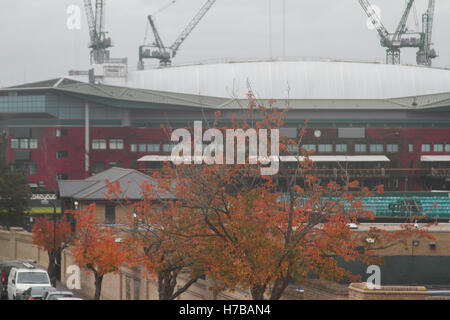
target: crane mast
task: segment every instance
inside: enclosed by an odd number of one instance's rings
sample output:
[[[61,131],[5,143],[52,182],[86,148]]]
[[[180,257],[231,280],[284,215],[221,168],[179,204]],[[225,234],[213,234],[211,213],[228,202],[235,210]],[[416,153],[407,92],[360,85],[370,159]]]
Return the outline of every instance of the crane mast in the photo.
[[[91,0],[84,0],[84,5],[89,29],[90,39],[89,48],[91,48],[91,64],[100,64],[104,63],[104,61],[109,59],[109,52],[108,48],[112,47],[112,43],[105,30],[105,0],[96,0],[95,5],[95,14],[94,12]]]
[[[400,64],[400,50],[403,48],[418,48],[417,57],[417,64],[431,66],[431,60],[437,56],[435,52],[431,47],[431,42],[433,23],[435,0],[429,0],[428,9],[426,13],[422,17],[423,26],[421,32],[409,32],[406,27],[407,22],[411,11],[415,4],[414,0],[408,0],[405,9],[395,32],[390,34],[386,28],[385,28],[380,18],[370,4],[368,0],[358,0],[361,6],[374,25],[380,37],[381,46],[386,48],[386,63],[391,64]]]
[[[200,10],[181,33],[170,47],[165,47],[156,26],[152,16],[148,16],[148,21],[152,29],[155,40],[152,45],[145,44],[139,47],[139,63],[138,67],[140,70],[144,69],[144,59],[158,59],[160,62],[160,66],[166,66],[171,65],[172,60],[177,54],[180,47],[214,4],[217,0],[208,0],[202,7]],[[164,7],[164,9],[176,2],[172,1],[169,5]],[[163,10],[162,9],[157,11],[159,12]]]

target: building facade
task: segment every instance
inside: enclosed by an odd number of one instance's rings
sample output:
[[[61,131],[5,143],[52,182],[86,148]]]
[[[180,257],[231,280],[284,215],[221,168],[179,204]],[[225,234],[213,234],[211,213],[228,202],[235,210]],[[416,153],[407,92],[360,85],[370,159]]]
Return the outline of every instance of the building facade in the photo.
[[[307,119],[309,123],[306,136],[302,139],[303,147],[324,158],[317,163],[317,174],[325,180],[338,176],[336,170],[344,166],[351,177],[368,186],[384,184],[387,191],[413,191],[450,190],[450,70],[419,67],[393,66],[357,63],[257,62],[214,66],[189,66],[131,74],[127,82],[104,79],[95,84],[64,78],[0,89],[0,127],[8,142],[6,149],[7,159],[26,175],[28,181],[33,187],[57,191],[57,180],[80,180],[113,167],[133,168],[148,171],[159,167],[159,163],[144,163],[137,161],[146,155],[169,155],[172,148],[169,131],[161,126],[192,128],[194,121],[213,122],[215,112],[220,109],[224,126],[235,115],[243,114],[247,105],[246,92],[252,90],[259,102],[268,106],[270,99],[275,98],[277,108],[290,108],[282,134],[289,138],[296,138]],[[365,160],[340,163],[339,156],[365,156]],[[281,83],[288,83],[293,92],[283,98]],[[243,83],[246,76],[247,82],[245,89]]]

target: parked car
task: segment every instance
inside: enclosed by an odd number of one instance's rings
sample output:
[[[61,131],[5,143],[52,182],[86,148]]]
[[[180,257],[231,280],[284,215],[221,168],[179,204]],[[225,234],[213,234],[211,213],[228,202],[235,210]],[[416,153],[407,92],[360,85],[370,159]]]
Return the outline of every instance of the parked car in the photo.
[[[54,300],[71,300],[69,301],[78,300],[83,300],[82,298],[72,297],[59,297]]]
[[[45,292],[42,298],[42,300],[60,300],[60,298],[73,298],[73,293],[69,291],[48,291],[46,292]]]
[[[49,288],[52,287],[49,277],[46,271],[41,269],[37,269],[33,264],[23,263],[24,267],[15,267],[11,268],[8,280],[8,286],[7,291],[9,300],[20,300],[23,292],[31,287],[45,287]]]
[[[48,292],[58,291],[57,290],[57,289],[53,287],[47,288],[49,287],[30,287],[22,293],[21,298],[21,300],[42,300],[44,295]]]
[[[24,262],[20,261],[0,261],[0,299],[2,300],[6,300],[8,295],[7,291],[8,285],[8,280],[10,272],[13,267],[18,268],[23,268],[25,267]],[[30,261],[29,263],[34,263],[34,261],[32,262]]]

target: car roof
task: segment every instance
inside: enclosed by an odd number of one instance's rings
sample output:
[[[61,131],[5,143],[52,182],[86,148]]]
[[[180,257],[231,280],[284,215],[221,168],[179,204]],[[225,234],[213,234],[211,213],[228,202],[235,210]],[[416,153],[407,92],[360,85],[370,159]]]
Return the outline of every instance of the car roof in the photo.
[[[72,297],[73,293],[69,291],[52,291],[52,292],[48,294],[50,295],[71,295]]]
[[[62,297],[58,298],[58,300],[83,300],[83,299],[75,297]]]
[[[16,272],[34,272],[47,273],[44,269],[32,268],[15,268],[16,270]]]

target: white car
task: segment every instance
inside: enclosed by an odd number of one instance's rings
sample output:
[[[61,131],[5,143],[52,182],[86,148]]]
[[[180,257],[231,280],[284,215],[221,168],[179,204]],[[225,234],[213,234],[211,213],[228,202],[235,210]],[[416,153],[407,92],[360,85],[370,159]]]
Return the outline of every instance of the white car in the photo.
[[[33,265],[29,264],[24,264],[26,268],[12,268],[9,275],[7,292],[8,296],[8,300],[19,300],[23,292],[31,287],[45,287],[51,288],[52,286],[48,275],[45,270],[37,269]]]

